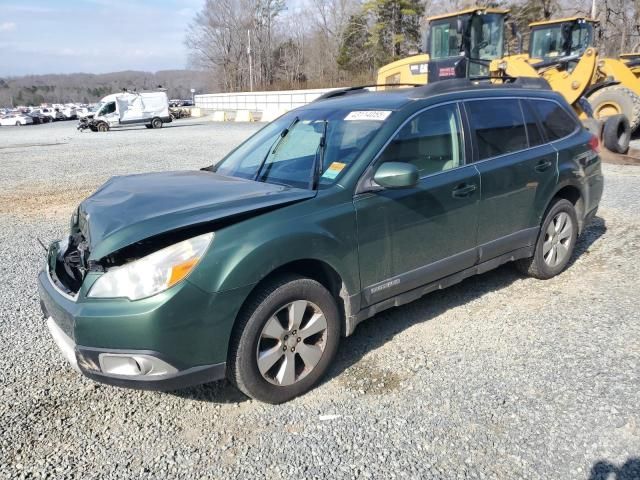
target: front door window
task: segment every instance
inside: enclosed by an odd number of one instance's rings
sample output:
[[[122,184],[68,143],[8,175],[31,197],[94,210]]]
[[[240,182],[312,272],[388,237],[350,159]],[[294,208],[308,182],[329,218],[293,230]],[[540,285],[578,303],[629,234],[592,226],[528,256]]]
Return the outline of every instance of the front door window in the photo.
[[[430,109],[414,117],[402,128],[382,154],[382,162],[391,161],[412,163],[417,167],[421,178],[433,174],[458,167],[463,164],[463,146],[459,112],[456,104],[449,104]]]

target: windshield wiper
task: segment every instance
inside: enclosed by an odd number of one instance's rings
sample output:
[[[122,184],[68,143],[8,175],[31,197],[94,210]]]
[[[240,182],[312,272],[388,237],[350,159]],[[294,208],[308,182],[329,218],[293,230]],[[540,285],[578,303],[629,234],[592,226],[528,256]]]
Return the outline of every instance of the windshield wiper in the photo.
[[[282,141],[287,135],[289,132],[300,119],[296,116],[289,126],[282,131],[279,137],[269,149],[267,153],[261,162],[258,168],[254,177],[254,181],[259,181],[260,175],[265,164],[270,154],[275,153],[275,152]]]
[[[324,162],[324,155],[326,148],[326,141],[328,122],[326,119],[323,124],[323,131],[316,154],[314,157],[314,161],[312,167],[310,187],[312,190],[316,189],[321,175]]]

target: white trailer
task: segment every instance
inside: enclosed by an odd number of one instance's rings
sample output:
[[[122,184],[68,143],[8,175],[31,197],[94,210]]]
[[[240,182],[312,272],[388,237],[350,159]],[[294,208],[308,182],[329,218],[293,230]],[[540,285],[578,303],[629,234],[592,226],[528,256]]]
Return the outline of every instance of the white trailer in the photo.
[[[141,124],[149,128],[161,128],[164,123],[168,123],[172,121],[170,116],[167,96],[165,92],[149,92],[133,93],[123,92],[125,93],[112,94],[103,98],[97,106],[93,117],[89,120],[81,120],[80,128],[85,124],[93,131],[107,131],[112,128],[121,126]]]

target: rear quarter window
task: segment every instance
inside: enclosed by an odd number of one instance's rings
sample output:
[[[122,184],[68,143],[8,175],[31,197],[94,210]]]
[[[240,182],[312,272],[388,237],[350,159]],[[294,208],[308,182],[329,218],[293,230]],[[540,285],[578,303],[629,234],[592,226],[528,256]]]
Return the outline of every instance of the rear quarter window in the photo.
[[[547,137],[551,141],[563,138],[574,132],[578,126],[575,118],[556,102],[549,100],[534,99],[530,101],[537,113]]]

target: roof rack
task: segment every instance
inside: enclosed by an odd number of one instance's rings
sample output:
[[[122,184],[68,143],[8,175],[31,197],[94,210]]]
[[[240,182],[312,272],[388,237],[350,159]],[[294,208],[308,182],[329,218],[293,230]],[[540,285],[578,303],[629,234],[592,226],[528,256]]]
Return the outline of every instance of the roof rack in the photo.
[[[376,84],[357,86],[334,90],[323,94],[313,101],[318,101],[350,95],[354,94],[363,93],[369,91],[365,89],[376,87],[403,87],[401,86],[419,87],[424,86],[424,84],[406,83],[396,83],[392,84]]]
[[[445,80],[425,85],[410,92],[408,98],[422,98],[433,95],[451,92],[471,90],[482,88],[514,88],[529,89],[552,90],[549,84],[545,79],[538,77],[514,77],[506,76],[497,78],[503,83],[493,83],[492,80],[496,81],[496,77],[475,77],[471,80],[466,78]]]

